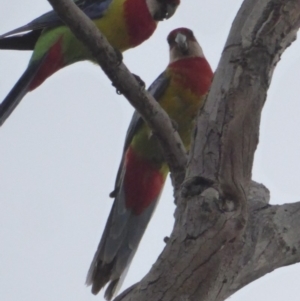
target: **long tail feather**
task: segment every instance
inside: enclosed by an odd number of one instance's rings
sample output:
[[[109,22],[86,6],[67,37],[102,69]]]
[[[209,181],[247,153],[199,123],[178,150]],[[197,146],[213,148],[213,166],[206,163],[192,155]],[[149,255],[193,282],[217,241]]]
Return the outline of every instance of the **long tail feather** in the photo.
[[[0,126],[4,125],[3,124],[6,120],[11,114],[21,101],[28,91],[31,83],[39,70],[43,62],[43,60],[30,64],[29,66],[15,85],[0,105]]]
[[[41,33],[41,30],[36,30],[28,33],[14,36],[11,36],[0,39],[0,49],[15,50],[33,50],[38,39]]]
[[[164,163],[159,164],[155,157],[148,158],[140,156],[130,145],[123,156],[118,173],[119,180],[116,181],[115,200],[108,219],[100,242],[88,272],[86,283],[88,285],[92,285],[92,293],[96,295],[107,282],[108,286],[105,292],[105,298],[110,301],[121,286],[130,265],[160,197],[168,171],[167,167],[164,168]]]
[[[35,29],[30,25],[31,23],[25,25],[14,29],[1,35],[0,34],[0,39],[2,39],[15,34],[24,32]]]
[[[113,296],[118,290],[122,284],[132,260],[137,250],[139,244],[146,229],[147,225],[150,220],[158,200],[157,198],[144,212],[142,215],[138,216],[130,215],[129,219],[123,227],[124,230],[117,239],[120,245],[115,249],[111,249],[108,244],[112,239],[111,234],[111,230],[113,226],[112,219],[113,215],[115,215],[115,205],[112,209],[99,245],[96,253],[89,269],[86,284],[88,285],[92,285],[92,293],[97,294],[108,282],[109,284],[105,292],[105,300],[111,300]],[[114,257],[111,261],[111,252],[116,252]]]

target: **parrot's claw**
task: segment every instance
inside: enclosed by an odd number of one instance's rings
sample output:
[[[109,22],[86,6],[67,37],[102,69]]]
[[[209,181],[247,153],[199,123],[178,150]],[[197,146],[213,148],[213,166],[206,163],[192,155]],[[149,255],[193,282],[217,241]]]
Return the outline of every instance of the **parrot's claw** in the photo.
[[[117,59],[117,66],[120,66],[123,60],[123,54],[116,48],[114,48]]]
[[[140,86],[141,88],[145,89],[146,85],[144,81],[140,78],[141,77],[133,73],[131,74],[133,75]]]
[[[118,95],[122,95],[122,93],[116,86],[112,81],[112,86],[116,88],[116,92]]]
[[[146,87],[145,83],[139,76],[132,73],[132,74],[135,78],[138,83],[142,89],[145,89],[145,85]],[[118,95],[122,95],[123,93],[116,87],[114,83],[112,83],[112,86],[116,88],[116,92]]]

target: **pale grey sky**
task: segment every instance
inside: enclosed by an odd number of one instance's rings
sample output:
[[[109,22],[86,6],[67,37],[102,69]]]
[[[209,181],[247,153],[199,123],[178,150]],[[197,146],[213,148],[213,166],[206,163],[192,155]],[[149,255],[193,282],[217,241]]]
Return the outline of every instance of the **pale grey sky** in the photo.
[[[99,67],[87,62],[75,64],[55,74],[36,90],[27,95],[0,132],[0,299],[7,301],[33,300],[54,301],[76,301],[103,300],[103,293],[94,298],[84,284],[87,271],[102,233],[112,202],[108,195],[112,189],[122,150],[126,130],[133,110],[123,97],[117,95]],[[300,163],[300,142],[295,131],[300,128],[299,112],[300,44],[297,40],[283,56],[276,70],[263,113],[260,140],[254,163],[253,178],[265,184],[271,191],[273,204],[299,201]],[[142,77],[148,85],[163,71],[168,61],[168,51],[166,37],[172,29],[184,26],[193,30],[211,65],[215,69],[233,19],[242,1],[238,0],[217,1],[194,1],[182,0],[182,4],[173,18],[161,24],[151,39],[138,48],[128,51],[124,56],[125,62],[132,71]],[[160,203],[134,259],[123,287],[125,288],[139,280],[149,269],[163,248],[163,237],[168,235],[172,229],[174,208],[171,185],[167,183]],[[298,282],[300,271],[299,264],[273,272],[245,288],[229,299],[233,301],[277,301],[282,300],[299,301]],[[24,24],[48,10],[50,6],[46,0],[11,0],[0,3],[0,34]],[[0,101],[4,98],[25,69],[30,56],[29,52],[0,51]]]

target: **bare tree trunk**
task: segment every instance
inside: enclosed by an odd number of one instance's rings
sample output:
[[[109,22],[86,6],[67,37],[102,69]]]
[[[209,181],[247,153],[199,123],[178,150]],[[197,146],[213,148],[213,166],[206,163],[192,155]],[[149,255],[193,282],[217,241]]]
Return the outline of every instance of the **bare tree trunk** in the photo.
[[[297,31],[300,25],[300,0],[245,0],[235,19],[223,52],[206,104],[198,117],[193,146],[189,158],[185,180],[182,184],[182,167],[186,161],[181,159],[174,147],[178,141],[178,136],[164,146],[166,154],[170,154],[169,159],[175,179],[175,193],[177,208],[175,214],[175,226],[165,248],[149,273],[138,283],[115,299],[120,300],[161,300],[168,301],[181,300],[222,301],[250,282],[279,267],[300,261],[299,247],[300,238],[297,232],[300,225],[300,203],[280,206],[268,206],[268,192],[264,187],[254,183],[250,185],[254,153],[258,144],[260,117],[274,69],[285,49],[295,40]],[[108,72],[111,79],[117,79],[116,86],[121,85],[121,91],[129,98],[135,97],[144,102],[150,99],[142,94],[134,82],[122,83],[121,74],[127,71],[122,67],[115,66]],[[149,125],[155,128],[161,121],[155,121],[148,110],[142,112]],[[85,39],[82,31],[77,37],[84,39],[88,47],[93,50],[93,34],[90,39]],[[65,1],[48,0],[52,3],[69,2]],[[131,86],[137,93],[131,93]],[[143,110],[140,104],[136,109]],[[170,131],[173,127],[167,123]],[[69,17],[65,22],[69,24]]]

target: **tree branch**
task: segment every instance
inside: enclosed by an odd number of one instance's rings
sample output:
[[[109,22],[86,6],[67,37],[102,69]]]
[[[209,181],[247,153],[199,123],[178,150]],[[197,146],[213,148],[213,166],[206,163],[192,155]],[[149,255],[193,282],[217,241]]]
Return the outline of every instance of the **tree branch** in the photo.
[[[106,38],[102,35],[92,21],[70,0],[48,0],[63,21],[69,26],[71,30],[78,39],[83,42],[93,55],[97,62],[116,87],[138,111],[158,138],[163,150],[166,159],[171,171],[175,186],[179,186],[181,183],[185,174],[187,158],[185,149],[179,136],[175,130],[167,114],[150,94],[142,88],[124,64],[120,60],[117,53],[108,42]]]
[[[191,153],[188,172],[189,177],[199,176],[213,180],[217,182],[219,192],[226,197],[233,200],[239,209],[240,206],[245,216],[246,194],[250,181],[254,155],[259,140],[259,128],[261,113],[275,66],[286,48],[295,40],[297,31],[299,27],[299,1],[295,0],[286,1],[276,0],[245,0],[234,22],[227,41],[206,103],[203,112],[198,119],[196,141]]]
[[[249,209],[250,218],[245,233],[243,250],[240,257],[239,264],[239,271],[238,275],[228,291],[227,297],[228,297],[249,283],[278,268],[300,262],[300,238],[299,234],[300,224],[300,202],[278,206],[263,205],[262,203],[252,202]]]

